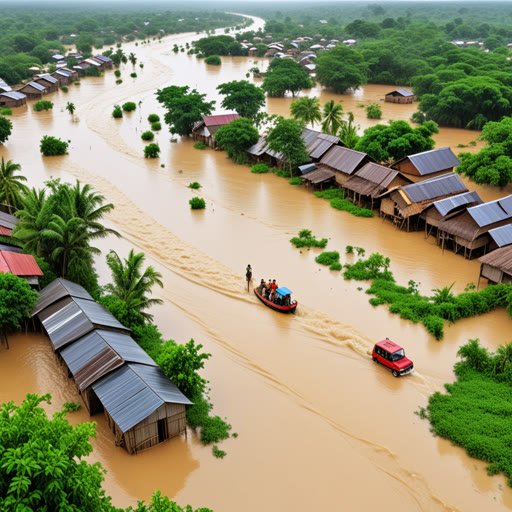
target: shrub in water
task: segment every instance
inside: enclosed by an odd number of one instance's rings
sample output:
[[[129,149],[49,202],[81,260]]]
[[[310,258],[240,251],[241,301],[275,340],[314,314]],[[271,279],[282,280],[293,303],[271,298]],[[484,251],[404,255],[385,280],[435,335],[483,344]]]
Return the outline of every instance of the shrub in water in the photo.
[[[146,141],[153,140],[154,136],[153,132],[149,131],[146,131],[141,134],[141,138]]]
[[[251,167],[251,173],[258,173],[256,174],[268,173],[269,171],[269,167],[268,165],[263,163],[258,163],[260,164],[256,164]]]
[[[0,115],[9,116],[7,115],[12,115],[12,110],[9,108],[1,108],[0,111]]]
[[[304,247],[316,247],[325,248],[327,244],[328,240],[324,238],[318,241],[309,229],[304,229],[299,232],[299,236],[291,239],[290,242],[295,245],[295,247],[299,248]]]
[[[294,185],[301,185],[302,183],[302,178],[300,177],[293,177],[289,180],[289,184]]]
[[[74,84],[75,86],[79,86],[80,85],[80,81],[75,81]]]
[[[360,206],[355,205],[346,199],[341,199],[335,198],[330,201],[330,205],[334,208],[342,211],[346,211],[356,216],[363,217],[373,217],[375,213],[371,210],[359,207]]]
[[[159,156],[160,150],[159,145],[155,143],[149,143],[144,149],[144,154],[145,158],[156,158]]]
[[[129,112],[136,110],[136,104],[133,102],[125,102],[122,107],[124,111]]]
[[[196,142],[193,146],[195,149],[199,149],[202,150],[206,148],[207,147],[204,143],[200,142]]]
[[[195,197],[191,199],[190,198],[189,203],[192,209],[204,209],[206,205],[205,202],[205,200],[203,198]]]
[[[291,178],[291,174],[289,170],[276,169],[275,171],[275,175],[281,177],[287,178]]]
[[[48,136],[44,135],[40,142],[40,149],[41,153],[45,156],[51,156],[62,155],[67,154],[68,143],[52,136]]]
[[[367,114],[367,118],[372,119],[381,119],[382,115],[382,110],[381,106],[377,103],[374,103],[367,106],[366,109]]]
[[[323,191],[318,191],[314,192],[315,197],[323,198],[329,200],[336,198],[342,199],[345,198],[346,194],[346,190],[341,188],[333,188]]]
[[[193,182],[189,184],[189,188],[194,189],[198,189],[202,186],[197,182]]]
[[[161,123],[159,122],[155,122],[151,124],[151,129],[154,131],[160,131],[161,129]]]
[[[121,75],[121,71],[119,70],[115,70],[114,73],[117,78],[119,78]]]
[[[205,58],[205,63],[211,65],[221,65],[221,60],[219,56],[217,55],[212,55],[210,56]]]
[[[123,81],[122,79],[117,79],[119,80],[116,80],[115,84],[116,82],[116,86],[117,85],[121,84]]]
[[[160,121],[160,117],[156,114],[150,114],[148,117],[148,122],[152,123]]]
[[[112,115],[115,118],[121,118],[123,117],[123,113],[121,108],[119,105],[115,105],[113,110]]]
[[[339,252],[335,251],[326,252],[328,251],[321,253],[320,255],[315,258],[315,261],[320,264],[330,266],[334,264],[334,263],[338,263],[340,257]]]
[[[218,446],[214,445],[212,449],[212,451],[213,455],[217,458],[223,458],[228,454],[224,451],[219,449]]]
[[[68,88],[67,86],[62,86],[61,89],[62,91],[67,93],[69,89]]]
[[[340,271],[342,270],[342,266],[341,263],[337,262],[333,263],[332,263],[329,268],[331,269],[329,270]]]
[[[130,75],[130,77],[135,78],[137,77],[137,74],[134,72],[133,71]]]
[[[34,103],[33,107],[34,111],[40,111],[45,110],[47,111],[53,108],[53,103],[47,100],[40,100],[35,103]]]

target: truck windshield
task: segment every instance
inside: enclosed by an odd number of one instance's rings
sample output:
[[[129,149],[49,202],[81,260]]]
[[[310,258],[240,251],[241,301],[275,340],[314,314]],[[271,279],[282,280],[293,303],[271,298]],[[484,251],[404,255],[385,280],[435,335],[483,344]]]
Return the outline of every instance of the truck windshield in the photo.
[[[405,357],[405,354],[403,349],[401,349],[392,354],[392,360],[395,361],[399,360]]]

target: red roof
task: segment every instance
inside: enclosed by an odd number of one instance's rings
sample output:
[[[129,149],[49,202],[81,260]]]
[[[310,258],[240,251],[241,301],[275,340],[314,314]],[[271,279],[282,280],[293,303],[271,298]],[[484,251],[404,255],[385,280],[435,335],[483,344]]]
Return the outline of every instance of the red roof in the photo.
[[[0,226],[0,235],[8,236],[12,236],[11,235],[12,230],[2,226]]]
[[[225,125],[236,119],[240,117],[238,114],[223,114],[221,115],[203,116],[203,120],[206,126]]]
[[[0,251],[0,273],[11,273],[17,276],[42,276],[43,274],[32,255],[4,251]]]
[[[390,340],[386,339],[376,344],[376,346],[378,346],[391,353],[393,353],[397,351],[402,349],[402,347],[401,347]]]

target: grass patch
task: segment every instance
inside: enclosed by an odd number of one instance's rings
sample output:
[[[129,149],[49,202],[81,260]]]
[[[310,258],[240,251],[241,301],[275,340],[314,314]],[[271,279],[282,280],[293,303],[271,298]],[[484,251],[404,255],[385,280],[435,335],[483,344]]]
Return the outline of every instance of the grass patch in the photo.
[[[192,146],[196,149],[203,150],[207,147],[204,143],[200,142],[197,142]]]
[[[299,232],[299,236],[291,239],[290,241],[296,248],[309,247],[316,247],[325,248],[328,242],[326,238],[319,240],[312,234],[311,230],[304,229]]]
[[[337,198],[341,199],[345,198],[346,194],[346,190],[341,188],[332,188],[322,191],[318,191],[314,192],[314,195],[319,198],[323,198],[327,200],[331,200]]]
[[[339,264],[339,259],[340,257],[339,252],[335,251],[327,251],[323,252],[315,258],[316,262],[322,265],[331,266],[337,263]],[[340,264],[340,269],[338,270],[341,270],[341,266]]]
[[[374,217],[374,212],[368,209],[359,207],[360,206],[355,205],[346,199],[341,199],[335,198],[330,201],[330,206],[338,210],[345,211],[350,213],[355,216],[362,217]]]
[[[0,108],[0,115],[7,116],[13,115],[12,114],[12,110],[9,108]]]
[[[261,174],[266,173],[270,172],[268,171],[270,170],[268,165],[263,163],[258,163],[260,164],[256,164],[251,167],[251,173]]]
[[[300,177],[293,177],[289,179],[289,184],[294,185],[301,185],[302,183],[302,178]]]

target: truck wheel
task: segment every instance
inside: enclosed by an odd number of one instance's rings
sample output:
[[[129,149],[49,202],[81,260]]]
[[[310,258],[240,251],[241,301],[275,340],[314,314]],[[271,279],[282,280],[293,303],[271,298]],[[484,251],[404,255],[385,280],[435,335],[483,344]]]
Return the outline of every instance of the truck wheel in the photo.
[[[396,370],[392,370],[392,373],[394,377],[399,377],[399,372]]]
[[[377,363],[378,361],[379,360],[375,357],[373,357],[373,361]]]

